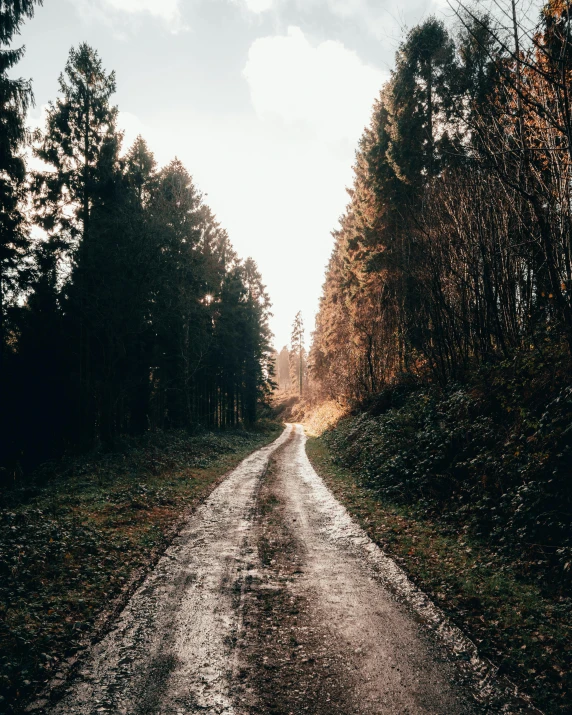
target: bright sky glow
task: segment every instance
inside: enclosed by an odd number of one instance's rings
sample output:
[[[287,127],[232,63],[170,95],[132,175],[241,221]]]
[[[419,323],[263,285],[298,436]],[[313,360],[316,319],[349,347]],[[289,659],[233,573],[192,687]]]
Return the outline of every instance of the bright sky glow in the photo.
[[[251,45],[246,66],[243,73],[249,85],[254,109],[262,121],[276,118],[290,125],[299,124],[313,132],[315,141],[327,143],[349,141],[353,146],[362,132],[371,109],[372,103],[386,77],[384,73],[361,62],[357,54],[345,48],[340,42],[328,41],[313,46],[299,27],[290,26],[285,36],[272,36],[258,39]]]
[[[57,96],[57,79],[64,66],[70,48],[85,40],[99,51],[105,68],[116,70],[118,90],[115,100],[120,109],[120,125],[125,132],[125,150],[140,132],[146,139],[161,166],[177,156],[184,163],[243,258],[252,256],[259,266],[273,303],[272,325],[278,350],[289,341],[291,323],[297,311],[302,310],[309,338],[332,245],[331,234],[348,201],[346,189],[351,183],[355,148],[370,115],[372,104],[389,72],[402,30],[436,11],[441,0],[413,0],[405,6],[397,0],[52,0],[36,10],[36,17],[25,26],[21,37],[27,52],[18,72],[33,79],[37,105],[30,123],[40,123],[42,107]]]
[[[246,6],[249,11],[255,13],[259,13],[264,12],[272,8],[273,4],[273,0],[244,0]]]

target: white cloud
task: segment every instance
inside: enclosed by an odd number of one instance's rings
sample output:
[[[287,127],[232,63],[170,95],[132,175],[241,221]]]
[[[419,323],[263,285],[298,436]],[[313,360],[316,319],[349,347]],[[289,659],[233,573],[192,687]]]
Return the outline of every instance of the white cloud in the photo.
[[[244,140],[236,141],[223,154],[226,168],[218,167],[218,174],[205,177],[205,185],[240,252],[253,251],[269,287],[276,315],[271,322],[279,348],[288,341],[290,325],[296,310],[302,309],[309,334],[320,294],[323,271],[331,250],[331,232],[348,201],[345,187],[351,183],[353,158],[357,142],[369,120],[373,102],[388,74],[367,64],[340,42],[312,43],[298,27],[290,27],[285,35],[260,38],[251,45],[243,73],[249,86],[256,119],[251,128],[255,137],[249,147]],[[229,183],[220,193],[222,174]],[[293,280],[297,288],[294,298],[292,292]],[[232,151],[245,153],[233,157]],[[268,240],[270,226],[272,240]]]
[[[266,11],[271,9],[274,3],[274,0],[244,0],[244,4],[249,11],[254,13],[259,14]]]
[[[368,121],[373,102],[387,76],[384,72],[364,64],[356,54],[335,41],[326,41],[314,47],[298,27],[290,27],[286,36],[276,36],[257,39],[249,50],[248,60],[243,72],[248,82],[255,111],[261,118],[270,119],[278,117],[287,124],[301,124],[311,128],[322,140],[356,142]]]
[[[238,4],[254,14],[260,14],[271,9],[281,13],[294,9],[299,17],[303,18],[310,13],[318,13],[324,21],[330,15],[338,21],[349,22],[360,27],[361,31],[374,37],[383,43],[389,45],[392,54],[407,28],[421,21],[423,17],[433,14],[442,15],[448,7],[448,0],[410,0],[406,3],[402,0],[228,0],[233,3]]]
[[[101,22],[112,28],[114,36],[123,40],[129,36],[123,31],[124,27],[128,27],[128,21],[132,20],[137,16],[145,16],[158,19],[164,22],[174,34],[188,29],[182,21],[181,10],[181,0],[69,0],[85,22]]]
[[[178,19],[180,13],[179,0],[104,0],[104,4],[113,9],[126,13],[148,13],[153,16],[158,17],[168,22],[172,22]]]

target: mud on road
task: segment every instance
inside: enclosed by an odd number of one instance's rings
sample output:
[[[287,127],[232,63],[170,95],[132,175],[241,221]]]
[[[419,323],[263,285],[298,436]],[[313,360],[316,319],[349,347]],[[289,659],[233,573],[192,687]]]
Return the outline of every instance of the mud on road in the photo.
[[[36,704],[35,711],[58,715],[89,715],[96,713],[179,715],[190,713],[216,713],[226,715],[316,713],[407,715],[461,715],[535,712],[496,683],[467,643],[351,520],[314,471],[305,454],[303,429],[289,425],[279,439],[245,459],[198,509],[122,613],[115,628],[91,652],[59,704]]]

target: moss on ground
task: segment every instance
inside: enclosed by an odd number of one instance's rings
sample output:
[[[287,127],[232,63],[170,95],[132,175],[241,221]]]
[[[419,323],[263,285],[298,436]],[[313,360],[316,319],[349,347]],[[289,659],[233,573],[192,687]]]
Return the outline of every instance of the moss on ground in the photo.
[[[24,488],[0,495],[0,713],[16,713],[23,703],[55,675],[63,677],[83,647],[98,635],[172,539],[184,515],[208,495],[223,475],[239,463],[246,455],[274,439],[282,429],[277,423],[268,423],[253,431],[206,432],[192,436],[183,432],[154,434],[125,446],[120,452],[65,460],[45,466]]]
[[[398,505],[385,500],[361,481],[358,474],[339,464],[339,458],[325,437],[308,438],[307,451],[311,462],[332,491],[369,535],[378,544],[399,563],[419,587],[431,596],[456,624],[476,642],[482,655],[500,666],[501,671],[519,685],[547,715],[561,715],[572,712],[571,638],[572,630],[568,600],[546,593],[536,578],[524,577],[507,559],[485,543],[468,535],[467,531],[456,532],[448,521],[440,521],[437,516],[426,517],[412,506]]]

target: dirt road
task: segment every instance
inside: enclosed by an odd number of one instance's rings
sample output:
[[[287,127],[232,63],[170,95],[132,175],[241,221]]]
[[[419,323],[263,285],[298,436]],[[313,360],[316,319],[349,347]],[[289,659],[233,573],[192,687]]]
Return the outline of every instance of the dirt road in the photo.
[[[411,586],[400,570],[375,547],[331,495],[306,459],[302,427],[290,425],[275,443],[256,452],[236,468],[197,511],[122,613],[116,627],[95,647],[61,701],[45,711],[53,715],[105,713],[158,714],[217,713],[227,715],[254,713],[354,713],[394,715],[469,715],[480,712],[527,712],[511,705],[486,707],[473,701],[470,675],[458,668],[450,651],[457,650],[457,662],[478,664],[470,646],[444,620],[428,600]]]

